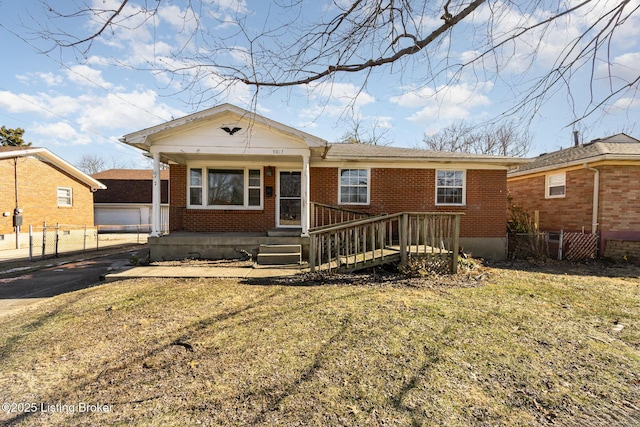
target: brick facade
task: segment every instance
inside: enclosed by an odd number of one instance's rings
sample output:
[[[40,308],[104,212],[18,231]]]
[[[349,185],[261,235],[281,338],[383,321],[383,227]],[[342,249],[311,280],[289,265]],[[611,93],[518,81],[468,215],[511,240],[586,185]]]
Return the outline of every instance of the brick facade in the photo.
[[[508,186],[514,204],[524,209],[533,217],[535,210],[539,211],[539,226],[541,230],[549,230],[584,231],[591,232],[592,225],[594,172],[583,168],[566,172],[566,194],[564,198],[545,199],[545,176],[541,175],[523,179],[509,179]],[[598,229],[603,232],[640,232],[640,186],[640,168],[636,166],[613,165],[597,166],[600,173],[598,219]]]
[[[464,212],[461,222],[461,237],[503,237],[506,233],[506,170],[467,170],[466,175],[466,205],[462,207],[442,206],[435,206],[435,171],[431,169],[413,169],[371,168],[371,200],[368,206],[344,205],[345,208],[362,211],[374,214],[407,211],[446,212]],[[275,172],[272,176],[267,176],[265,167],[263,171],[263,193],[269,187],[274,187],[274,196],[268,197],[264,194],[264,209],[259,211],[247,210],[225,210],[187,209],[187,171],[185,165],[171,165],[170,174],[170,230],[175,231],[188,231],[223,232],[246,231],[264,232],[276,226]],[[310,171],[310,201],[334,206],[338,206],[338,168],[312,167]]]
[[[591,232],[592,228],[594,171],[582,168],[566,171],[566,194],[564,198],[545,199],[545,175],[539,175],[521,179],[509,179],[508,187],[514,203],[530,214],[533,220],[536,209],[539,213],[539,228],[544,231],[580,231]],[[627,241],[640,241],[640,235],[640,173],[640,167],[631,165],[619,165],[610,164],[595,167],[600,171],[598,199],[598,230],[600,234],[599,255],[609,256],[609,242],[614,240]]]
[[[599,219],[601,230],[609,232],[633,232],[640,233],[640,165],[633,166],[627,165],[612,166],[607,165],[600,168],[600,206]]]
[[[608,240],[604,252],[604,256],[612,259],[616,261],[620,261],[624,260],[634,262],[640,262],[640,241],[618,240]]]
[[[275,227],[276,223],[276,202],[275,189],[271,197],[267,197],[266,192],[267,187],[275,188],[275,173],[268,177],[266,166],[262,171],[263,181],[263,198],[264,202],[262,210],[233,210],[187,209],[187,171],[185,165],[170,165],[170,231],[206,232],[265,232]]]
[[[18,204],[23,210],[23,223],[22,230],[27,230],[29,225],[42,226],[44,220],[49,224],[86,225],[93,226],[94,219],[93,202],[93,194],[88,186],[65,172],[48,163],[36,159],[32,157],[17,157]],[[0,160],[0,176],[4,177],[0,191],[0,209],[2,213],[7,212],[11,213],[9,217],[0,216],[0,234],[14,233],[12,214],[16,204],[15,198],[14,159]],[[57,192],[57,187],[67,187],[72,188],[72,207],[58,207]]]
[[[565,197],[545,199],[545,174],[522,179],[513,179],[508,181],[508,190],[512,197],[512,203],[530,214],[533,221],[535,211],[539,211],[539,229],[557,231],[563,229],[569,231],[591,231],[592,224],[593,178],[594,172],[586,169],[566,171],[565,192]]]
[[[466,170],[466,205],[461,207],[451,206],[435,206],[435,169],[409,169],[371,168],[371,202],[369,206],[353,205],[344,205],[345,208],[362,211],[373,214],[401,212],[405,211],[428,212],[464,212],[461,222],[461,237],[503,237],[506,233],[506,171],[494,170]],[[338,168],[311,168],[311,200],[330,205],[338,205]]]

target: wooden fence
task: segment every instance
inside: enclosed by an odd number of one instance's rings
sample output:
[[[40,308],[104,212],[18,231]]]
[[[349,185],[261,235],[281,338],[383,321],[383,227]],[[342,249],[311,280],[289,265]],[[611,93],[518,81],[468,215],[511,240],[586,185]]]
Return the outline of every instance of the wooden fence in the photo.
[[[437,263],[444,263],[447,270],[453,273],[457,272],[461,213],[441,213],[405,212],[353,220],[338,224],[325,226],[310,230],[310,243],[309,254],[311,271],[328,270],[351,271],[397,261],[404,265],[412,257],[427,257]]]

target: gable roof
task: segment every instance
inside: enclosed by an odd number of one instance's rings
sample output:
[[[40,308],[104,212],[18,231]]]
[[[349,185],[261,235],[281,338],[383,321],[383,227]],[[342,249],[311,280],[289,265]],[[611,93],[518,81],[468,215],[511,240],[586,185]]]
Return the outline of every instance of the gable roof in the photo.
[[[636,160],[640,161],[640,141],[623,133],[620,133],[609,137],[594,140],[589,143],[559,150],[551,153],[546,153],[534,158],[528,163],[520,166],[516,171],[512,171],[508,176],[516,176],[536,172],[583,164],[582,163],[605,160]]]
[[[336,144],[329,144],[328,148],[323,157],[327,160],[339,161],[360,160],[401,162],[406,161],[429,161],[441,163],[449,162],[464,163],[468,162],[481,163],[488,163],[506,166],[514,166],[528,161],[528,159],[499,156],[453,152],[436,151],[411,148],[372,145],[366,144],[344,143],[338,143]]]
[[[152,181],[153,177],[153,170],[139,169],[108,169],[110,170],[105,170],[92,175],[91,176],[96,179],[101,180],[145,180]],[[159,171],[161,180],[169,180],[169,170],[163,169]]]
[[[33,157],[45,163],[49,163],[72,176],[88,186],[94,191],[100,189],[106,189],[105,185],[81,171],[77,168],[44,148],[34,147],[8,147],[4,146],[0,148],[0,160],[21,157]]]
[[[243,119],[247,119],[253,123],[259,123],[264,125],[269,128],[273,128],[281,132],[301,139],[305,141],[309,147],[323,147],[327,145],[327,141],[320,138],[294,128],[275,121],[250,111],[241,108],[231,104],[226,103],[154,126],[135,132],[125,135],[119,141],[131,145],[146,151],[150,150],[148,139],[153,136],[166,132],[185,125],[204,121],[213,117],[228,114],[235,116],[238,120]]]

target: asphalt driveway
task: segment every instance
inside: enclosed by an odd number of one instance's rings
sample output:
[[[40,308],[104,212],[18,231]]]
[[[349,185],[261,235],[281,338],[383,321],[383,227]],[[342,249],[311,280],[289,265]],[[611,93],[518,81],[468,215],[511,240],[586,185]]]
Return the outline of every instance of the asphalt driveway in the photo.
[[[70,262],[24,273],[14,277],[0,277],[0,316],[31,304],[57,295],[82,289],[102,283],[101,276],[130,265],[130,260],[133,255],[141,259],[147,257],[149,249],[145,246],[144,248],[124,250],[120,252]]]

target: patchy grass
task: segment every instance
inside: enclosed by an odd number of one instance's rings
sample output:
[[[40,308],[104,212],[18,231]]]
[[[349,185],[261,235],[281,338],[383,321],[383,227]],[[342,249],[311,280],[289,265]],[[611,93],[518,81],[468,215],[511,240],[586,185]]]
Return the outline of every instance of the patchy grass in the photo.
[[[0,412],[0,421],[10,425],[323,425],[452,425],[630,425],[640,423],[640,278],[634,273],[615,277],[570,275],[495,268],[487,270],[481,286],[428,285],[353,284],[297,285],[240,283],[234,280],[133,280],[109,284],[55,297],[20,315],[0,317],[0,403],[34,402],[39,410],[32,413]],[[109,413],[78,412],[79,403],[108,405]]]

